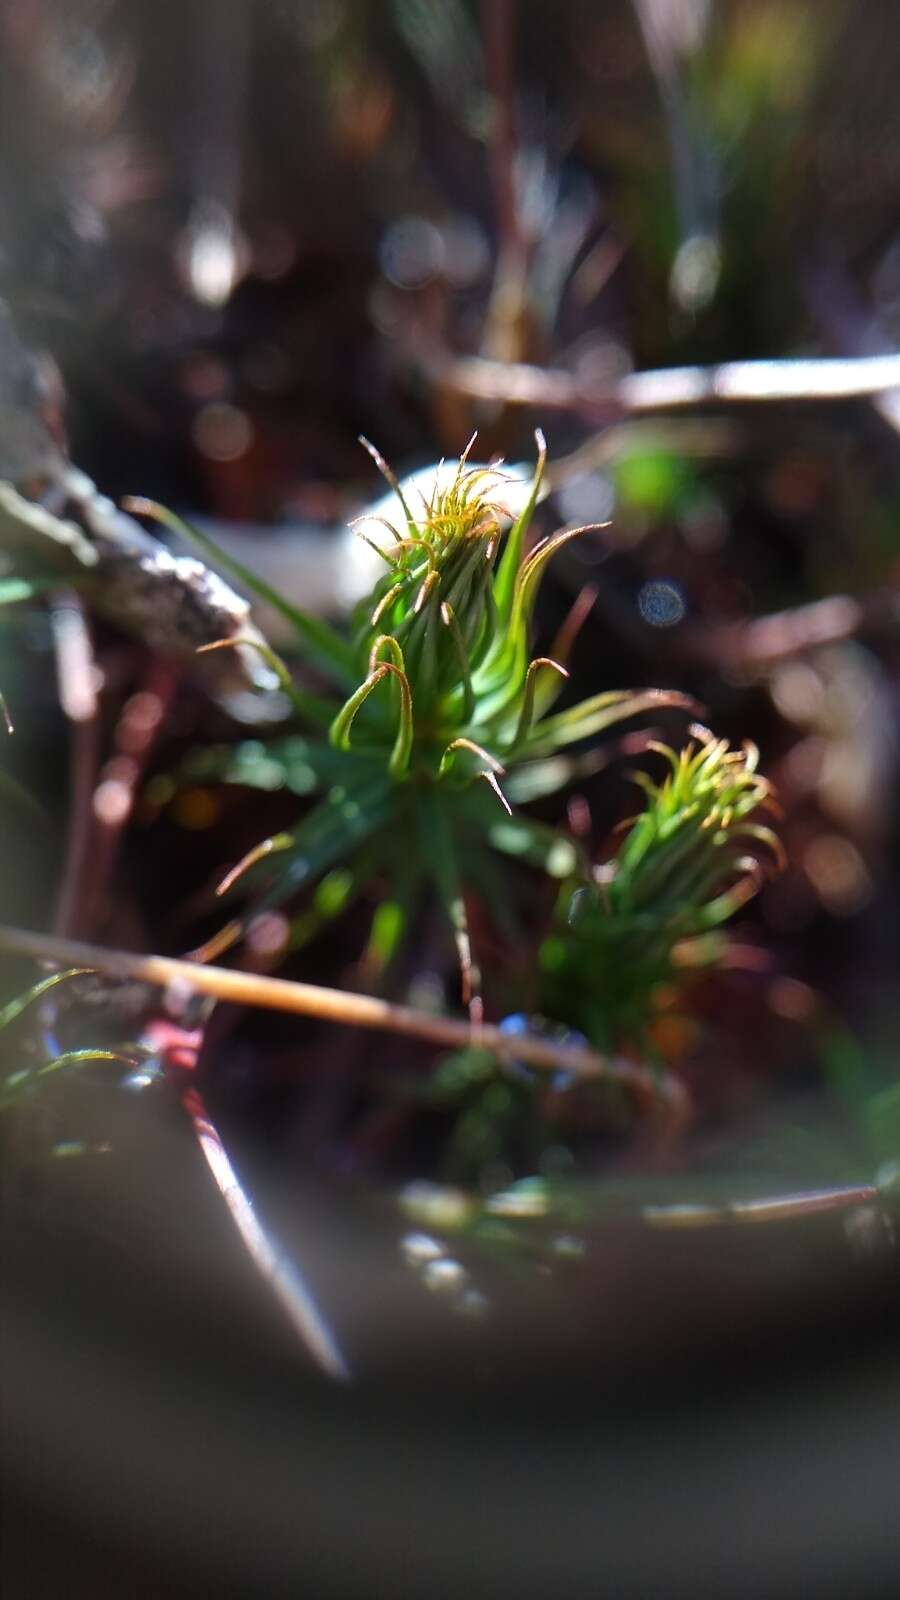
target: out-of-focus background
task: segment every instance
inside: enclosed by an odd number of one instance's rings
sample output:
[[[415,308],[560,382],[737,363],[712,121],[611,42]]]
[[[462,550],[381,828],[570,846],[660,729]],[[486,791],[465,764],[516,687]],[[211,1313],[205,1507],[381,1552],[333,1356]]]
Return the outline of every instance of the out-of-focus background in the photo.
[[[200,0],[164,10],[140,0],[10,0],[1,13],[0,288],[31,348],[52,354],[64,381],[70,453],[110,496],[136,491],[246,529],[244,554],[267,545],[303,589],[302,529],[337,526],[373,492],[371,467],[355,440],[364,431],[401,470],[457,452],[476,426],[481,449],[528,459],[535,424],[546,429],[554,461],[586,448],[583,470],[565,475],[554,505],[557,520],[615,520],[559,569],[557,610],[586,579],[600,588],[587,668],[593,683],[659,682],[694,689],[723,733],[759,737],[788,812],[789,871],[763,898],[768,937],[826,944],[856,1010],[871,1020],[892,965],[885,898],[893,888],[900,420],[897,398],[635,409],[628,374],[678,364],[890,352],[900,316],[900,133],[894,88],[900,44],[890,3],[650,0],[605,5],[341,0]],[[740,625],[778,615],[753,633]]]
[[[769,370],[769,398],[749,399],[737,362],[860,358],[894,353],[900,334],[900,19],[892,0],[293,0],[5,0],[0,6],[0,294],[35,361],[45,424],[107,495],[147,494],[211,526],[249,565],[265,563],[300,601],[321,593],[326,551],[378,486],[356,436],[367,434],[401,473],[458,453],[477,428],[480,454],[530,461],[537,425],[548,435],[555,490],[543,526],[610,520],[555,565],[540,620],[549,636],[585,583],[598,595],[573,664],[583,690],[653,683],[695,693],[718,734],[756,740],[781,799],[787,865],[740,920],[735,964],[698,1002],[719,1030],[687,1040],[711,1137],[776,1105],[794,1127],[830,1081],[866,1062],[877,1085],[896,1077],[900,659],[900,389],[835,397],[811,367]],[[45,1245],[40,1206],[81,1208],[78,1287],[68,1309],[85,1385],[75,1393],[57,1351],[61,1300],[37,1272],[11,1348],[32,1350],[36,1424],[22,1482],[10,1594],[196,1593],[232,1558],[237,1592],[280,1593],[297,1555],[280,1496],[293,1461],[275,1416],[284,1405],[297,1426],[305,1404],[285,1332],[238,1267],[199,1172],[176,1162],[165,1202],[152,1201],[176,1117],[114,1110],[115,1159],[135,1180],[117,1223],[108,1220],[113,1180],[46,1177],[37,1155],[14,1179],[38,1192],[37,1220],[13,1250],[15,1269]],[[735,1593],[874,1593],[889,1551],[872,1442],[897,1394],[885,1386],[848,1399],[830,1468],[808,1474],[797,1516],[770,1523],[773,1569],[751,1545],[753,1517],[771,1513],[760,1484],[796,1490],[815,1426],[800,1404],[777,1407],[749,1444],[756,1477],[723,1484],[719,1467],[748,1418],[737,1413],[683,1458],[684,1417],[622,1447],[635,1484],[650,1460],[658,1562],[629,1565],[647,1530],[634,1495],[614,1541],[615,1593],[664,1594],[668,1552],[683,1552],[685,1592],[712,1593],[724,1575]],[[42,796],[43,817],[14,813],[0,840],[2,920],[42,926],[51,916],[72,796],[48,619],[39,606],[2,614],[0,684],[17,720],[5,770]],[[193,896],[237,840],[258,838],[259,795],[220,801],[201,788],[173,806],[143,802],[78,931],[130,947],[186,948]],[[693,1275],[704,1247],[622,1245],[610,1280],[631,1306],[630,1319],[610,1304],[597,1350],[610,1384],[625,1345],[651,1362],[662,1342],[647,1273],[686,1311],[678,1330],[688,1359],[705,1314],[687,1303],[714,1280],[734,1326],[753,1327],[755,1286],[807,1295],[796,1338],[815,1342],[811,1319],[834,1257],[804,1234],[734,1259],[729,1241]],[[343,1551],[341,1452],[354,1447],[316,1394],[315,1446],[327,1463],[302,1581],[404,1593],[466,1577],[436,1496],[394,1540],[391,1496],[371,1508],[372,1569],[355,1532]],[[342,1223],[319,1213],[311,1181],[299,1239],[348,1320],[379,1298],[380,1257],[355,1258]],[[221,1099],[261,1181],[281,1127],[282,1097],[249,1088],[239,1047]],[[521,1437],[493,1455],[499,1525],[511,1524],[536,1488],[553,1497],[564,1483],[589,1521],[588,1472],[509,1476],[526,1447]],[[204,1461],[203,1519],[193,1537],[183,1461],[170,1461],[181,1418],[201,1432],[218,1406],[229,1449]],[[237,737],[221,711],[184,687],[157,764],[163,773],[200,733]],[[541,1566],[526,1537],[512,1555],[520,1589],[577,1591],[587,1550],[573,1533],[562,1567]],[[812,1533],[837,1477],[857,1485],[843,1504],[857,1567],[828,1565]],[[466,1473],[476,1422],[461,1414],[440,1478],[452,1516],[472,1517]],[[840,1285],[857,1318],[843,1348],[848,1373],[886,1305],[868,1277]],[[124,1326],[151,1334],[136,1387],[101,1314],[122,1271]],[[43,1495],[53,1527],[82,1464],[69,1444],[87,1420],[91,1463],[65,1533],[41,1551]],[[133,689],[133,646],[99,628],[110,705]],[[359,1494],[370,1491],[399,1413],[366,1414]],[[616,776],[587,788],[600,837],[629,809]],[[217,1461],[229,1460],[229,1541],[208,1536]],[[701,1501],[667,1520],[668,1486],[688,1458]],[[248,1350],[259,1352],[269,1384],[223,1399]],[[470,1558],[498,1583],[505,1552],[484,1528]],[[0,414],[22,413],[14,361],[0,370]],[[392,1311],[384,1310],[371,1365],[392,1370]],[[129,1441],[155,1501],[139,1506],[126,1471]],[[424,1436],[409,1434],[404,1493],[416,1491]],[[877,1222],[859,1255],[897,1261]],[[194,1287],[204,1304],[194,1332],[218,1348],[185,1345]],[[684,1552],[684,1526],[698,1527],[713,1503],[719,1521]],[[863,1456],[873,1470],[870,1500],[845,1467]],[[245,1502],[234,1497],[249,1451],[259,1475]],[[320,977],[340,981],[345,953],[326,947]],[[393,1573],[406,1534],[415,1556],[408,1581]],[[103,1523],[112,1462],[120,1525]],[[603,1495],[620,1494],[607,1438]],[[665,396],[649,374],[686,368]],[[748,1563],[735,1576],[733,1526]],[[296,1050],[276,1029],[272,1053]],[[378,1237],[400,1225],[379,1212]]]

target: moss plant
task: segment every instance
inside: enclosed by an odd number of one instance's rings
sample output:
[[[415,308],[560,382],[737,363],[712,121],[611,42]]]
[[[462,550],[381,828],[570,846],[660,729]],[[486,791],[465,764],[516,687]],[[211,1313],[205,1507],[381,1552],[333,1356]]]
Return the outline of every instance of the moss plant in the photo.
[[[563,834],[512,811],[505,787],[527,772],[531,791],[558,788],[569,775],[557,752],[644,711],[689,703],[678,694],[645,689],[599,693],[561,712],[552,710],[567,677],[565,632],[554,656],[531,655],[531,620],[543,576],[554,553],[587,529],[566,528],[526,549],[526,538],[542,483],[547,448],[537,433],[538,459],[527,503],[513,520],[504,508],[508,477],[500,466],[469,465],[472,440],[455,469],[438,470],[430,499],[414,506],[378,452],[366,446],[396,495],[397,521],[385,521],[378,550],[385,572],[345,633],[299,612],[241,568],[236,574],[292,622],[301,653],[334,685],[330,696],[312,696],[294,682],[283,662],[267,651],[299,720],[318,735],[254,745],[258,764],[271,777],[273,766],[302,765],[307,790],[318,789],[322,796],[293,831],[263,841],[225,878],[228,892],[247,873],[255,911],[279,906],[317,883],[324,887],[298,937],[342,909],[372,879],[388,885],[388,895],[375,917],[366,965],[370,973],[383,967],[404,935],[412,909],[429,890],[436,892],[454,932],[467,997],[477,1010],[477,978],[472,967],[464,897],[467,886],[494,884],[496,852],[528,860],[560,878],[574,870],[575,850]],[[132,502],[203,544],[210,543],[157,506]],[[234,919],[210,948],[219,951],[243,933],[247,919]],[[234,752],[220,753],[222,776],[233,770]],[[251,760],[244,765],[243,781],[253,781]]]
[[[677,753],[666,746],[652,745],[671,768],[659,784],[640,772],[634,776],[648,798],[612,861],[596,870],[593,885],[569,887],[561,898],[557,928],[541,951],[543,1001],[549,1015],[562,1017],[599,1047],[646,1049],[656,998],[696,969],[716,963],[727,943],[720,929],[758,889],[762,874],[759,850],[779,863],[783,854],[776,834],[758,815],[773,804],[770,783],[757,772],[758,752],[748,741],[739,751],[695,725],[695,740]]]
[[[555,927],[540,949],[539,1017],[510,1016],[503,1026],[507,1032],[541,1029],[564,1042],[586,1042],[605,1053],[626,1052],[652,1062],[656,1057],[652,1028],[662,997],[681,994],[691,973],[720,961],[728,941],[721,928],[758,889],[763,873],[761,852],[779,862],[781,842],[757,814],[773,803],[769,783],[757,772],[757,749],[748,743],[738,751],[695,725],[694,740],[677,753],[663,744],[650,745],[670,766],[662,783],[634,774],[647,799],[612,860],[595,870],[590,883],[583,876],[566,883],[560,896]],[[624,1102],[604,1084],[580,1089],[563,1075],[551,1081],[523,1067],[510,1069],[483,1050],[468,1050],[447,1058],[421,1093],[422,1102],[451,1114],[445,1169],[455,1178],[478,1183],[489,1168],[538,1171],[548,1150],[564,1148],[599,1115],[601,1125],[609,1129],[622,1122]]]

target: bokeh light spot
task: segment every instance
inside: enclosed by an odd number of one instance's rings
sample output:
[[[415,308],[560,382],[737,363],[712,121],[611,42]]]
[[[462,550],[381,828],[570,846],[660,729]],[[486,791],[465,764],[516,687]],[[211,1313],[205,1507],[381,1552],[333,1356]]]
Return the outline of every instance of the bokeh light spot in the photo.
[[[655,580],[645,584],[638,595],[638,608],[644,621],[654,627],[667,628],[675,626],[683,620],[687,609],[683,595],[677,585],[667,580]]]
[[[253,425],[246,413],[233,405],[221,402],[213,402],[202,407],[193,423],[192,436],[197,449],[209,459],[221,463],[233,462],[239,459],[247,452],[253,440]]]

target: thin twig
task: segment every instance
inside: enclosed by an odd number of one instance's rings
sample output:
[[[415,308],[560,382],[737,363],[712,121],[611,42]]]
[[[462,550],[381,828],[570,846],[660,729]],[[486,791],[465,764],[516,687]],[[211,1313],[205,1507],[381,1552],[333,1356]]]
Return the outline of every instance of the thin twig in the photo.
[[[681,367],[626,375],[620,380],[617,391],[626,410],[641,411],[677,409],[710,402],[743,403],[838,400],[882,393],[900,386],[900,354],[854,358],[825,358],[739,361],[712,367]]]
[[[474,1024],[401,1006],[366,995],[164,957],[107,949],[8,927],[0,927],[0,948],[41,961],[92,968],[164,988],[172,984],[228,1002],[321,1018],[335,1023],[400,1034],[450,1048],[478,1048],[540,1068],[565,1071],[580,1079],[612,1082],[664,1109],[669,1133],[680,1132],[690,1118],[689,1098],[683,1084],[671,1074],[619,1057],[606,1057],[588,1048],[560,1045],[532,1035],[510,1035],[487,1023]]]

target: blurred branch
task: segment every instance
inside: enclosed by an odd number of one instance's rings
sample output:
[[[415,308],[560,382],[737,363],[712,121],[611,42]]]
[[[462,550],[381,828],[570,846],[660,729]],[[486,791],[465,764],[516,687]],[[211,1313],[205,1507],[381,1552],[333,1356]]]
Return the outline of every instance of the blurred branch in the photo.
[[[863,299],[854,285],[849,272],[833,258],[809,276],[807,283],[807,300],[827,342],[844,357],[858,357],[891,344],[890,334],[877,314]],[[895,433],[900,433],[900,389],[892,389],[873,397],[873,408]]]
[[[645,1206],[640,1213],[644,1223],[661,1228],[689,1228],[736,1223],[747,1224],[788,1221],[837,1210],[851,1209],[876,1202],[880,1197],[877,1186],[870,1184],[852,1184],[844,1186],[744,1201],[735,1201],[718,1206],[701,1203]]]
[[[476,1048],[490,1051],[502,1060],[514,1059],[540,1068],[566,1071],[581,1079],[614,1082],[644,1103],[662,1108],[668,1136],[681,1132],[690,1117],[690,1103],[684,1085],[670,1073],[619,1057],[605,1057],[588,1048],[561,1046],[534,1035],[511,1035],[490,1024],[471,1024],[365,995],[160,956],[146,956],[119,950],[113,950],[0,926],[0,948],[41,961],[93,969],[167,989],[172,984],[228,1002],[314,1017],[340,1024],[391,1032],[450,1048]]]
[[[746,621],[722,625],[704,630],[691,630],[684,638],[689,652],[731,672],[752,673],[765,670],[776,662],[809,650],[849,638],[861,631],[873,629],[895,631],[900,620],[900,595],[893,587],[886,587],[863,599],[842,595],[833,595],[811,603]]]
[[[838,400],[882,393],[900,386],[900,354],[855,358],[815,358],[732,362],[709,368],[683,367],[628,375],[619,382],[619,397],[625,409],[632,411],[676,409],[714,401],[743,403]]]
[[[537,408],[585,413],[600,411],[614,416],[674,411],[712,404],[747,404],[793,402],[825,402],[887,394],[900,388],[900,355],[728,362],[714,367],[685,366],[628,374],[606,386],[583,382],[572,372],[522,363],[503,363],[476,356],[458,357],[434,351],[423,360],[430,377],[472,398]]]

